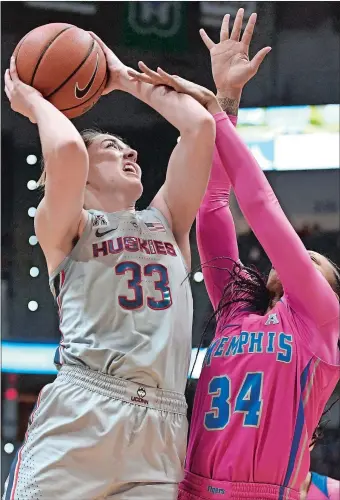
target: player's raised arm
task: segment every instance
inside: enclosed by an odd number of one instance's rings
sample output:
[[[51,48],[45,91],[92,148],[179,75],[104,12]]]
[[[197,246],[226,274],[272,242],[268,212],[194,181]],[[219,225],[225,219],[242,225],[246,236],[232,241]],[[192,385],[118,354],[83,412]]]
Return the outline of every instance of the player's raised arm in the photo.
[[[5,76],[5,89],[13,110],[27,117],[38,126],[44,161],[46,175],[45,186],[45,196],[39,206],[36,218],[36,228],[39,240],[45,252],[56,246],[71,246],[72,239],[76,236],[82,213],[85,186],[88,170],[88,155],[84,144],[78,132],[71,122],[56,108],[41,96],[39,92],[19,80],[16,69],[14,58],[12,58],[10,67]]]
[[[165,183],[151,204],[159,209],[169,221],[176,239],[185,255],[189,260],[189,242],[187,237],[204,194],[209,177],[211,166],[215,135],[215,128],[214,121],[211,116],[203,106],[188,95],[178,93],[166,87],[162,76],[150,70],[143,63],[139,63],[140,68],[145,74],[140,74],[126,67],[119,67],[119,82],[109,80],[105,93],[118,89],[130,93],[150,106],[158,112],[170,123],[179,130],[181,137],[180,143],[176,145],[169,161]],[[117,70],[117,59],[112,52],[96,35],[92,34],[101,45],[106,55],[110,71],[113,78]]]
[[[215,310],[219,303],[226,285],[229,281],[234,263],[239,259],[236,234],[233,220],[229,205],[231,185],[229,178],[222,164],[217,149],[215,149],[213,164],[208,187],[197,216],[196,225],[197,241],[205,282],[210,299]],[[220,40],[217,46],[202,30],[201,34],[210,51],[213,76],[217,91],[217,99],[222,109],[228,114],[231,121],[236,126],[239,105],[243,88],[249,79],[255,74],[257,69],[248,58],[249,47],[256,22],[256,14],[251,15],[245,31],[246,35],[240,43],[239,38],[243,17],[243,9],[239,9],[231,34],[229,36],[229,15],[224,16],[220,32]]]
[[[338,314],[338,303],[332,290],[327,282],[315,268],[307,251],[286,218],[273,192],[262,171],[232,126],[226,115],[215,115],[217,123],[216,140],[218,151],[226,172],[230,178],[242,211],[276,269],[292,307],[300,310],[311,316],[318,327],[333,320]],[[256,14],[251,15],[241,38],[241,32],[243,17],[243,9],[239,9],[233,28],[229,39],[229,19],[226,15],[222,25],[220,43],[215,44],[202,29],[201,36],[210,53],[212,65],[212,71],[216,86],[220,104],[225,104],[230,109],[238,106],[239,98],[238,88],[253,76],[257,71],[266,54],[270,51],[270,46],[260,50],[250,62],[249,57],[249,47],[256,21]]]

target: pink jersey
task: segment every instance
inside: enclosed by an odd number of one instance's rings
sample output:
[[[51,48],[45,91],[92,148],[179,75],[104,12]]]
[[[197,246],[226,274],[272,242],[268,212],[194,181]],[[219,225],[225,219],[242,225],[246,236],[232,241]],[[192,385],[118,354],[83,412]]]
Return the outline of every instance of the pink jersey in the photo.
[[[284,295],[271,311],[263,316],[247,312],[244,304],[227,308],[219,321],[214,339],[207,352],[196,392],[186,464],[187,474],[232,484],[247,483],[279,485],[278,495],[249,493],[249,498],[279,498],[283,500],[298,497],[300,487],[309,470],[310,456],[308,446],[326,403],[339,379],[339,355],[337,345],[339,330],[339,303],[331,287],[314,265],[304,246],[285,216],[265,176],[235,130],[225,113],[215,115],[216,125],[216,147],[212,172],[208,188],[197,218],[197,239],[206,286],[212,304],[215,309],[230,278],[231,261],[220,257],[229,257],[235,261],[239,260],[236,236],[228,201],[231,184],[234,189],[240,208],[278,273],[284,288]]]
[[[307,496],[307,500],[340,500],[340,481],[312,472],[311,475],[311,482],[309,487]]]

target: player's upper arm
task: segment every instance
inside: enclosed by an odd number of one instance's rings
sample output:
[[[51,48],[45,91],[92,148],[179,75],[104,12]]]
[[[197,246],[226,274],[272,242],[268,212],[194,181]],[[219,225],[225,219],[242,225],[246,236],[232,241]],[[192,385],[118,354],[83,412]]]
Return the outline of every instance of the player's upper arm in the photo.
[[[67,143],[51,152],[47,158],[44,158],[46,171],[45,194],[43,199],[38,208],[36,220],[36,230],[39,241],[43,243],[44,241],[48,241],[48,247],[60,247],[71,242],[76,237],[83,210],[85,186],[88,174],[89,163],[87,151],[85,146],[82,142],[73,141]]]
[[[214,119],[207,113],[202,113],[202,117],[195,127],[190,127],[186,130],[181,132],[181,139],[174,149],[170,158],[165,182],[151,204],[160,210],[168,219],[177,241],[182,240],[189,232],[198,210],[206,189],[211,169],[215,137],[215,126]]]

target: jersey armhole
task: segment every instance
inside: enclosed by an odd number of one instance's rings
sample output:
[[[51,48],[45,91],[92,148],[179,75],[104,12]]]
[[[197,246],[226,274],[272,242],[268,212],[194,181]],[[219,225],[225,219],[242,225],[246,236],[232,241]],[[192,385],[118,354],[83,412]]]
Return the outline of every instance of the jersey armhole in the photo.
[[[158,220],[162,223],[163,223],[167,231],[171,233],[172,237],[173,237],[180,257],[183,263],[185,271],[189,276],[190,272],[183,255],[178,245],[168,220],[160,210],[152,206],[150,206],[145,209],[151,211]]]
[[[151,211],[155,216],[157,218],[164,224],[167,230],[171,232],[172,235],[173,233],[171,227],[168,220],[163,214],[160,210],[152,206],[150,206],[145,209]]]
[[[53,281],[58,274],[62,271],[66,271],[67,268],[74,254],[77,253],[78,249],[88,238],[91,233],[92,228],[93,216],[90,211],[86,211],[87,213],[87,220],[83,231],[77,242],[70,252],[57,267],[49,276],[49,282]]]

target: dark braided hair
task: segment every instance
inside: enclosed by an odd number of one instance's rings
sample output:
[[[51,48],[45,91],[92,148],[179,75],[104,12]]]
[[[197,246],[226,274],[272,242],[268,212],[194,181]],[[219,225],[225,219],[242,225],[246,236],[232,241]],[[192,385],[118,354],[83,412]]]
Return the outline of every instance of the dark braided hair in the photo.
[[[226,257],[217,257],[198,266],[190,272],[190,277],[195,272],[201,269],[209,267],[215,269],[229,272],[230,278],[224,289],[222,297],[217,308],[209,318],[202,333],[193,365],[189,377],[189,385],[190,383],[200,350],[212,323],[215,322],[215,328],[224,315],[224,312],[233,304],[239,304],[239,310],[261,315],[265,315],[272,302],[273,297],[267,287],[267,278],[254,266],[245,266],[238,262]],[[335,263],[328,259],[330,263],[334,268],[335,286],[331,287],[340,298],[340,269]],[[233,262],[232,269],[210,264],[221,260]],[[338,340],[338,346],[340,350],[340,340]]]
[[[200,265],[191,271],[190,276],[200,269],[209,267],[215,269],[229,272],[230,278],[223,291],[223,295],[217,308],[209,318],[202,333],[195,358],[189,378],[189,385],[196,364],[199,353],[207,334],[213,322],[215,323],[215,328],[224,315],[224,311],[233,304],[238,304],[240,310],[244,310],[262,315],[267,311],[272,299],[271,295],[266,285],[266,278],[257,270],[255,266],[244,266],[239,262],[237,262],[230,258],[224,257],[218,257]],[[231,269],[210,264],[219,260],[229,261],[233,263]]]

